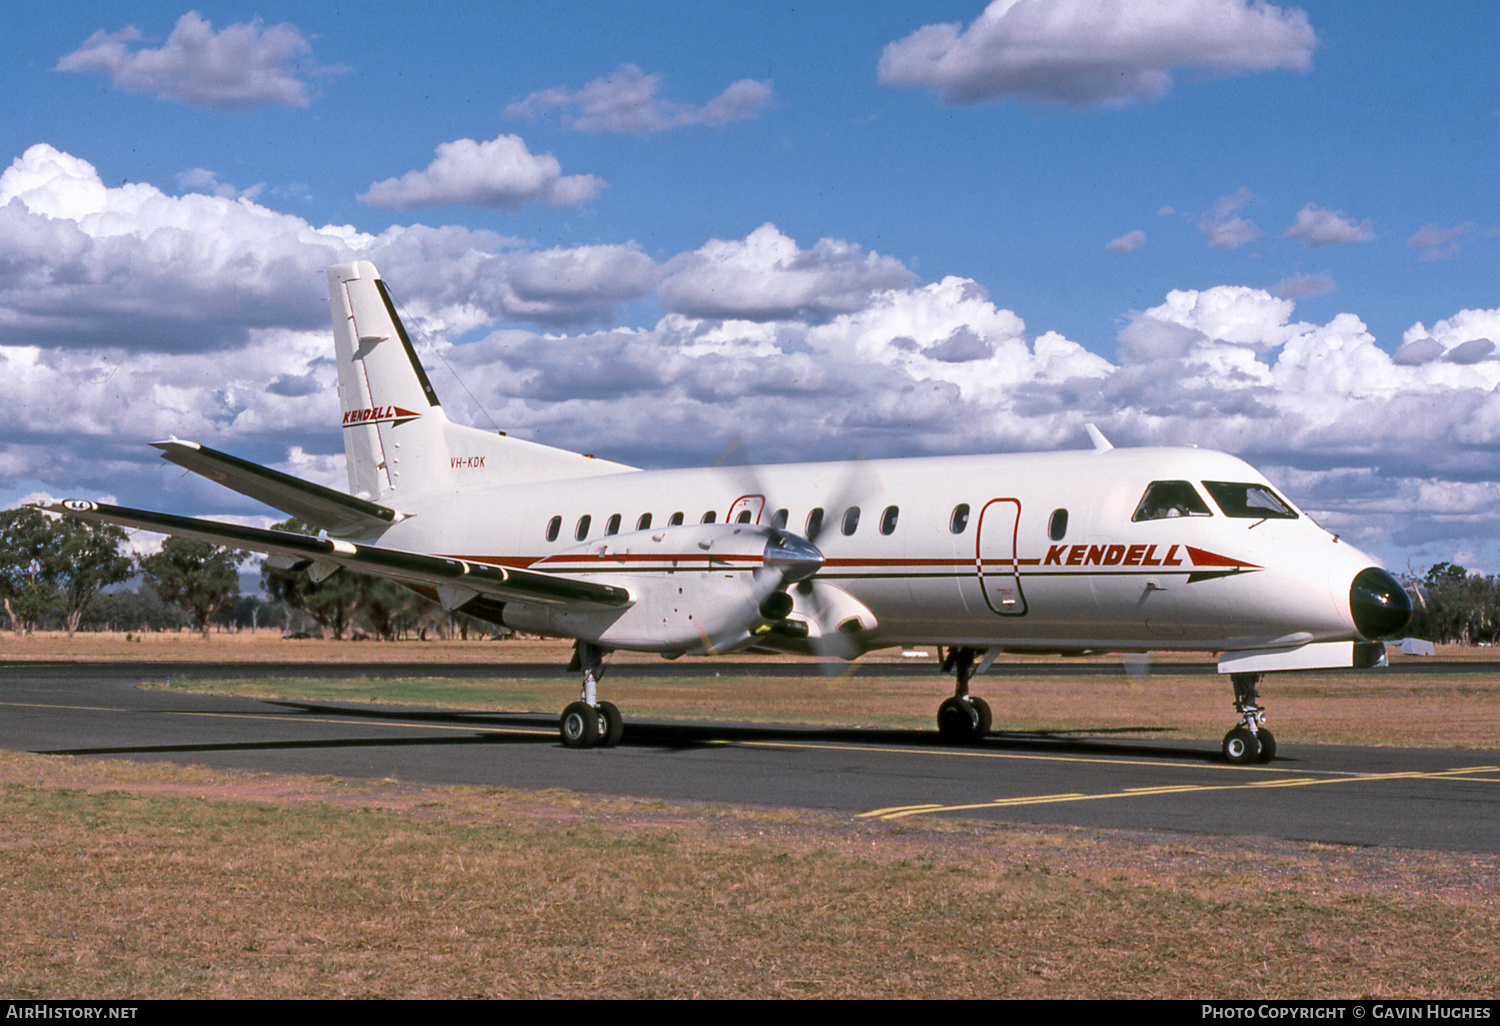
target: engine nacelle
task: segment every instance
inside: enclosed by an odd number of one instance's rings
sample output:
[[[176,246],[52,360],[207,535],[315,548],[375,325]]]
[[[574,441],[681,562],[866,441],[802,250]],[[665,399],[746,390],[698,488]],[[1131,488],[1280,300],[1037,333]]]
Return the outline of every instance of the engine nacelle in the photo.
[[[805,539],[774,528],[747,524],[709,524],[671,527],[609,536],[550,555],[531,566],[535,569],[628,588],[634,601],[623,609],[508,603],[502,614],[505,625],[521,630],[581,638],[608,648],[678,654],[721,653],[747,647],[766,627],[791,611],[788,602],[777,597],[787,585],[813,575],[824,563],[820,552]]]

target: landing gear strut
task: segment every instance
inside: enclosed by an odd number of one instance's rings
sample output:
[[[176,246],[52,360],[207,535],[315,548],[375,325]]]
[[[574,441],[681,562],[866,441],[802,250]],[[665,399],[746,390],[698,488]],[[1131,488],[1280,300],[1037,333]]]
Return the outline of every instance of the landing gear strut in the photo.
[[[1276,756],[1276,742],[1273,734],[1264,725],[1265,711],[1259,704],[1258,686],[1262,675],[1255,673],[1230,675],[1235,694],[1234,703],[1237,712],[1241,713],[1241,722],[1225,735],[1222,748],[1225,758],[1233,764],[1270,763]]]
[[[582,671],[583,679],[580,700],[571,703],[563,710],[559,722],[561,740],[565,746],[574,748],[613,747],[620,742],[623,732],[623,719],[614,703],[597,700],[597,683],[604,671],[604,659],[610,650],[579,640],[575,646],[574,657],[569,667],[570,671]]]
[[[969,681],[974,671],[976,652],[973,648],[959,647],[948,650],[941,663],[944,672],[952,673],[956,676],[955,695],[941,702],[937,714],[937,722],[939,733],[943,740],[953,743],[976,742],[988,733],[992,723],[992,712],[985,700],[969,694]]]

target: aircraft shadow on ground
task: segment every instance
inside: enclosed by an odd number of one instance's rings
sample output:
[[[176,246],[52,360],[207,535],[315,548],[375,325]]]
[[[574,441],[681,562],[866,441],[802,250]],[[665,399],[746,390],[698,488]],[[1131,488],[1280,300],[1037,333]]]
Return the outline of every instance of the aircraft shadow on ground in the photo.
[[[770,745],[841,744],[891,748],[996,751],[1091,757],[1164,759],[1185,762],[1219,761],[1219,748],[1201,743],[1162,744],[1160,740],[1110,739],[1112,733],[1171,735],[1173,728],[1134,728],[1102,727],[1066,733],[1053,731],[994,731],[977,743],[950,746],[941,741],[935,729],[834,727],[652,722],[635,720],[626,723],[620,748],[687,751],[740,744]],[[475,733],[444,736],[325,738],[119,746],[67,749],[42,754],[115,755],[274,750],[509,745],[560,746],[555,717],[537,713],[385,708],[360,708],[304,702],[267,701],[271,705],[296,713],[344,720],[353,725],[376,722],[396,725],[401,723],[470,728]]]

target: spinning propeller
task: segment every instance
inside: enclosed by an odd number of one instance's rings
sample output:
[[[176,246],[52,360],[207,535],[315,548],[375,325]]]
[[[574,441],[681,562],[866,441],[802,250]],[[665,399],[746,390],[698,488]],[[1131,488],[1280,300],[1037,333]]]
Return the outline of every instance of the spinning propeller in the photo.
[[[857,528],[860,504],[882,489],[869,460],[862,458],[852,463],[826,502],[814,508],[819,515],[809,512],[804,535],[793,533],[779,514],[786,508],[775,502],[774,490],[766,487],[756,466],[741,465],[724,468],[742,477],[746,495],[763,499],[757,522],[770,526],[773,538],[766,548],[765,563],[782,574],[782,584],[762,603],[762,612],[781,626],[776,632],[789,641],[803,641],[814,655],[850,661],[864,650],[858,636],[876,626],[874,614],[853,596],[837,586],[817,579],[826,562],[818,543],[837,523],[846,534]],[[736,438],[721,454],[715,465],[722,467],[729,455],[742,446],[743,438]],[[799,637],[793,625],[805,628]]]

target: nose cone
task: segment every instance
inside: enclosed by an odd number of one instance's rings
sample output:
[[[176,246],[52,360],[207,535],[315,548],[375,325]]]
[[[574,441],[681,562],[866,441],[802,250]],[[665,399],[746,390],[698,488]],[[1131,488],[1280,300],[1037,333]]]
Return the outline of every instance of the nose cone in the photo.
[[[1390,575],[1380,568],[1370,567],[1359,572],[1354,578],[1350,590],[1350,609],[1355,627],[1364,638],[1373,640],[1393,635],[1407,624],[1412,612],[1411,601],[1404,588]]]
[[[764,565],[780,572],[785,582],[798,582],[811,576],[824,566],[824,556],[810,541],[788,533],[777,531],[771,534],[763,554]]]

